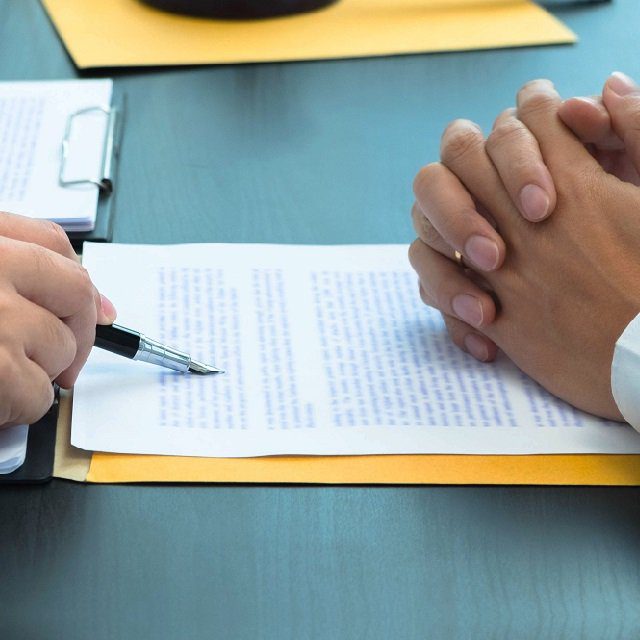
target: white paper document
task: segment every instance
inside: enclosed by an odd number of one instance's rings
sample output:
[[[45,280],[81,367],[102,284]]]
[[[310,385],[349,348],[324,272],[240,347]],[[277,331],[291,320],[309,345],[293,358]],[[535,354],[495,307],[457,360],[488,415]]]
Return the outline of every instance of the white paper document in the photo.
[[[111,104],[112,80],[106,79],[38,82],[0,82],[0,210],[58,222],[68,231],[86,231],[94,228],[98,198],[98,187],[94,184],[81,184],[62,187],[59,183],[62,144],[69,118],[78,111],[96,106],[107,107]],[[79,115],[72,119],[69,131],[69,147],[68,158],[62,177],[66,180],[96,179],[100,172],[108,119],[104,113],[96,111]]]
[[[17,425],[9,428],[0,429],[0,475],[11,473],[20,467],[24,462],[26,456],[29,426],[27,425]]]
[[[227,369],[227,374],[204,377],[171,372],[94,349],[74,392],[72,444],[81,448],[111,452],[233,457],[285,454],[338,455],[420,453],[502,454],[566,453],[640,453],[640,435],[629,426],[603,421],[576,410],[551,395],[518,370],[505,356],[494,364],[481,364],[451,344],[439,314],[420,303],[415,274],[408,265],[405,245],[355,246],[196,245],[146,246],[85,244],[84,263],[100,290],[112,298],[119,312],[118,322],[190,353],[193,358]]]

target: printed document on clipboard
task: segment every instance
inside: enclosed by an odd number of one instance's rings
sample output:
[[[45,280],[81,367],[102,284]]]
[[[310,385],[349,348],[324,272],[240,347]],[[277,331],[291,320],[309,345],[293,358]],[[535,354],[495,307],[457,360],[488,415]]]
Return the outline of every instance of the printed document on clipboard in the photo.
[[[110,192],[112,186],[111,176],[116,111],[112,106],[113,81],[109,79],[94,80],[24,81],[0,83],[0,210],[57,222],[68,232],[89,232],[95,228],[100,192]]]

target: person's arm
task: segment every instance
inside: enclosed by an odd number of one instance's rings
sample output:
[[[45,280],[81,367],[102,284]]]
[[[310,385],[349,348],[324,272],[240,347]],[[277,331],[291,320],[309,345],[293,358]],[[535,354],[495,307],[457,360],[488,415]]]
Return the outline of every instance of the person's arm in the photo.
[[[113,305],[97,291],[85,269],[80,265],[64,232],[58,225],[0,212],[0,359],[0,428],[16,424],[35,422],[47,412],[53,400],[53,381],[66,388],[72,387],[93,346],[96,324],[111,324],[117,315]]]

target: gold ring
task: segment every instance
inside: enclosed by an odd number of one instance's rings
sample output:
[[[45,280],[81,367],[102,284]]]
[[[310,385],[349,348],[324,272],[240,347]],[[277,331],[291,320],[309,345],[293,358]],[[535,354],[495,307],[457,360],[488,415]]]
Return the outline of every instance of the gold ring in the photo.
[[[464,256],[458,251],[454,251],[454,259],[457,264],[462,268],[466,268],[466,266],[464,260]]]

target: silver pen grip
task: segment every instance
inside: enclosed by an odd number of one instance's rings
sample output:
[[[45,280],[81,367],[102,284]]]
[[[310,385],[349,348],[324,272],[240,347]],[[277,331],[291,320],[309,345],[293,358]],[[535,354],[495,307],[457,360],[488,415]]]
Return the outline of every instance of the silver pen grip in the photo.
[[[141,334],[139,347],[137,352],[133,359],[139,361],[146,362],[177,371],[184,372],[188,371],[192,360],[188,354],[168,347],[160,343]]]

